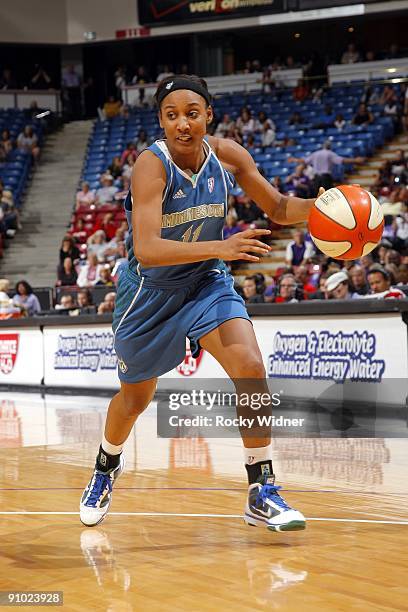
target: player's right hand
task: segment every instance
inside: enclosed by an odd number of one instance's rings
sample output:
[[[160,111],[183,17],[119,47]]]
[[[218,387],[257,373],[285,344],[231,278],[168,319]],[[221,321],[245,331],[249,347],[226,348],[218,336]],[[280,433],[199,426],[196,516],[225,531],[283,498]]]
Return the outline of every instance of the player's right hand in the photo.
[[[243,260],[254,262],[261,260],[259,256],[253,255],[250,253],[255,253],[261,255],[266,255],[271,249],[271,247],[257,239],[262,236],[267,236],[271,234],[270,230],[262,229],[249,229],[232,236],[227,239],[220,242],[219,252],[218,254],[219,258],[226,261]]]

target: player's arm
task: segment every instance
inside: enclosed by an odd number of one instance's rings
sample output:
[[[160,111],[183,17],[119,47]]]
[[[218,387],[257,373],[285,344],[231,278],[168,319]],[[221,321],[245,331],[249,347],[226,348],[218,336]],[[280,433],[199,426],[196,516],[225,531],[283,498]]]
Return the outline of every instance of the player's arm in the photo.
[[[240,259],[251,261],[259,261],[259,257],[254,254],[266,254],[270,248],[255,238],[271,233],[266,230],[248,230],[235,235],[224,241],[209,241],[185,242],[163,239],[161,235],[162,215],[162,200],[166,185],[166,174],[162,163],[159,158],[149,151],[146,151],[137,158],[132,175],[132,217],[133,243],[135,255],[139,262],[144,266],[149,267],[184,264],[220,258],[229,261]]]
[[[284,225],[294,224],[307,220],[310,210],[314,203],[315,199],[305,199],[294,197],[288,197],[281,194],[260,174],[252,157],[244,148],[231,140],[209,137],[208,140],[222,163],[226,164],[231,170],[239,184],[246,193],[268,216],[272,221]]]

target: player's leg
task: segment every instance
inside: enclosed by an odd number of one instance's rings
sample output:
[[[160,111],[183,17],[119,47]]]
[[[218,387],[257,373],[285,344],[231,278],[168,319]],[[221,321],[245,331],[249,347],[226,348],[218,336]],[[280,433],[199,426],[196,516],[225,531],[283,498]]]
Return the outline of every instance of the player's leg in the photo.
[[[133,384],[122,382],[120,391],[113,397],[109,405],[105,426],[104,434],[96,460],[94,472],[82,496],[80,506],[80,518],[83,524],[90,526],[98,525],[107,514],[111,501],[113,485],[124,469],[124,459],[122,453],[123,446],[138,416],[147,408],[155,393],[157,378]]]
[[[248,524],[256,526],[265,526],[271,530],[278,531],[304,529],[305,520],[302,514],[289,506],[278,493],[279,488],[275,484],[275,477],[273,473],[270,438],[270,428],[258,426],[255,437],[252,430],[240,428],[244,446],[245,462],[249,485],[247,505],[245,511],[245,519]],[[269,393],[266,383],[264,365],[252,325],[247,319],[235,318],[224,322],[217,328],[200,338],[200,346],[213,355],[234,382],[238,396],[243,393]],[[238,416],[243,410],[238,402],[237,408]]]

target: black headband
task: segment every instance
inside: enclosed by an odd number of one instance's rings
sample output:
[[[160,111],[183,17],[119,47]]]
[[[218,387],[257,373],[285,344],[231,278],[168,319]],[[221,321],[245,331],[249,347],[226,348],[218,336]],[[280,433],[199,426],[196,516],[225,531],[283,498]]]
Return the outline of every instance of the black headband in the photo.
[[[160,108],[162,102],[166,96],[174,91],[184,89],[193,91],[203,97],[206,101],[209,106],[211,103],[211,97],[209,93],[206,89],[201,83],[192,81],[188,79],[181,77],[176,76],[164,86],[160,90],[156,95],[157,103]]]

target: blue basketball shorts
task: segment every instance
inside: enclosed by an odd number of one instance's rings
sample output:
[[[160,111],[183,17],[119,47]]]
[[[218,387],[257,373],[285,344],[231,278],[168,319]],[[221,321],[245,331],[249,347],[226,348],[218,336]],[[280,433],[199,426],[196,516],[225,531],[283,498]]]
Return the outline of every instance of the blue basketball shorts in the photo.
[[[115,348],[118,359],[118,374],[121,381],[128,383],[136,383],[162,375],[178,366],[184,360],[186,349],[186,336],[190,341],[190,345],[193,356],[197,356],[200,349],[199,339],[229,319],[240,318],[250,320],[244,303],[233,287],[233,278],[224,272],[212,271],[197,280],[193,278],[189,286],[180,288],[167,288],[147,286],[144,280],[128,268],[120,275],[113,321],[113,328],[115,339]]]

